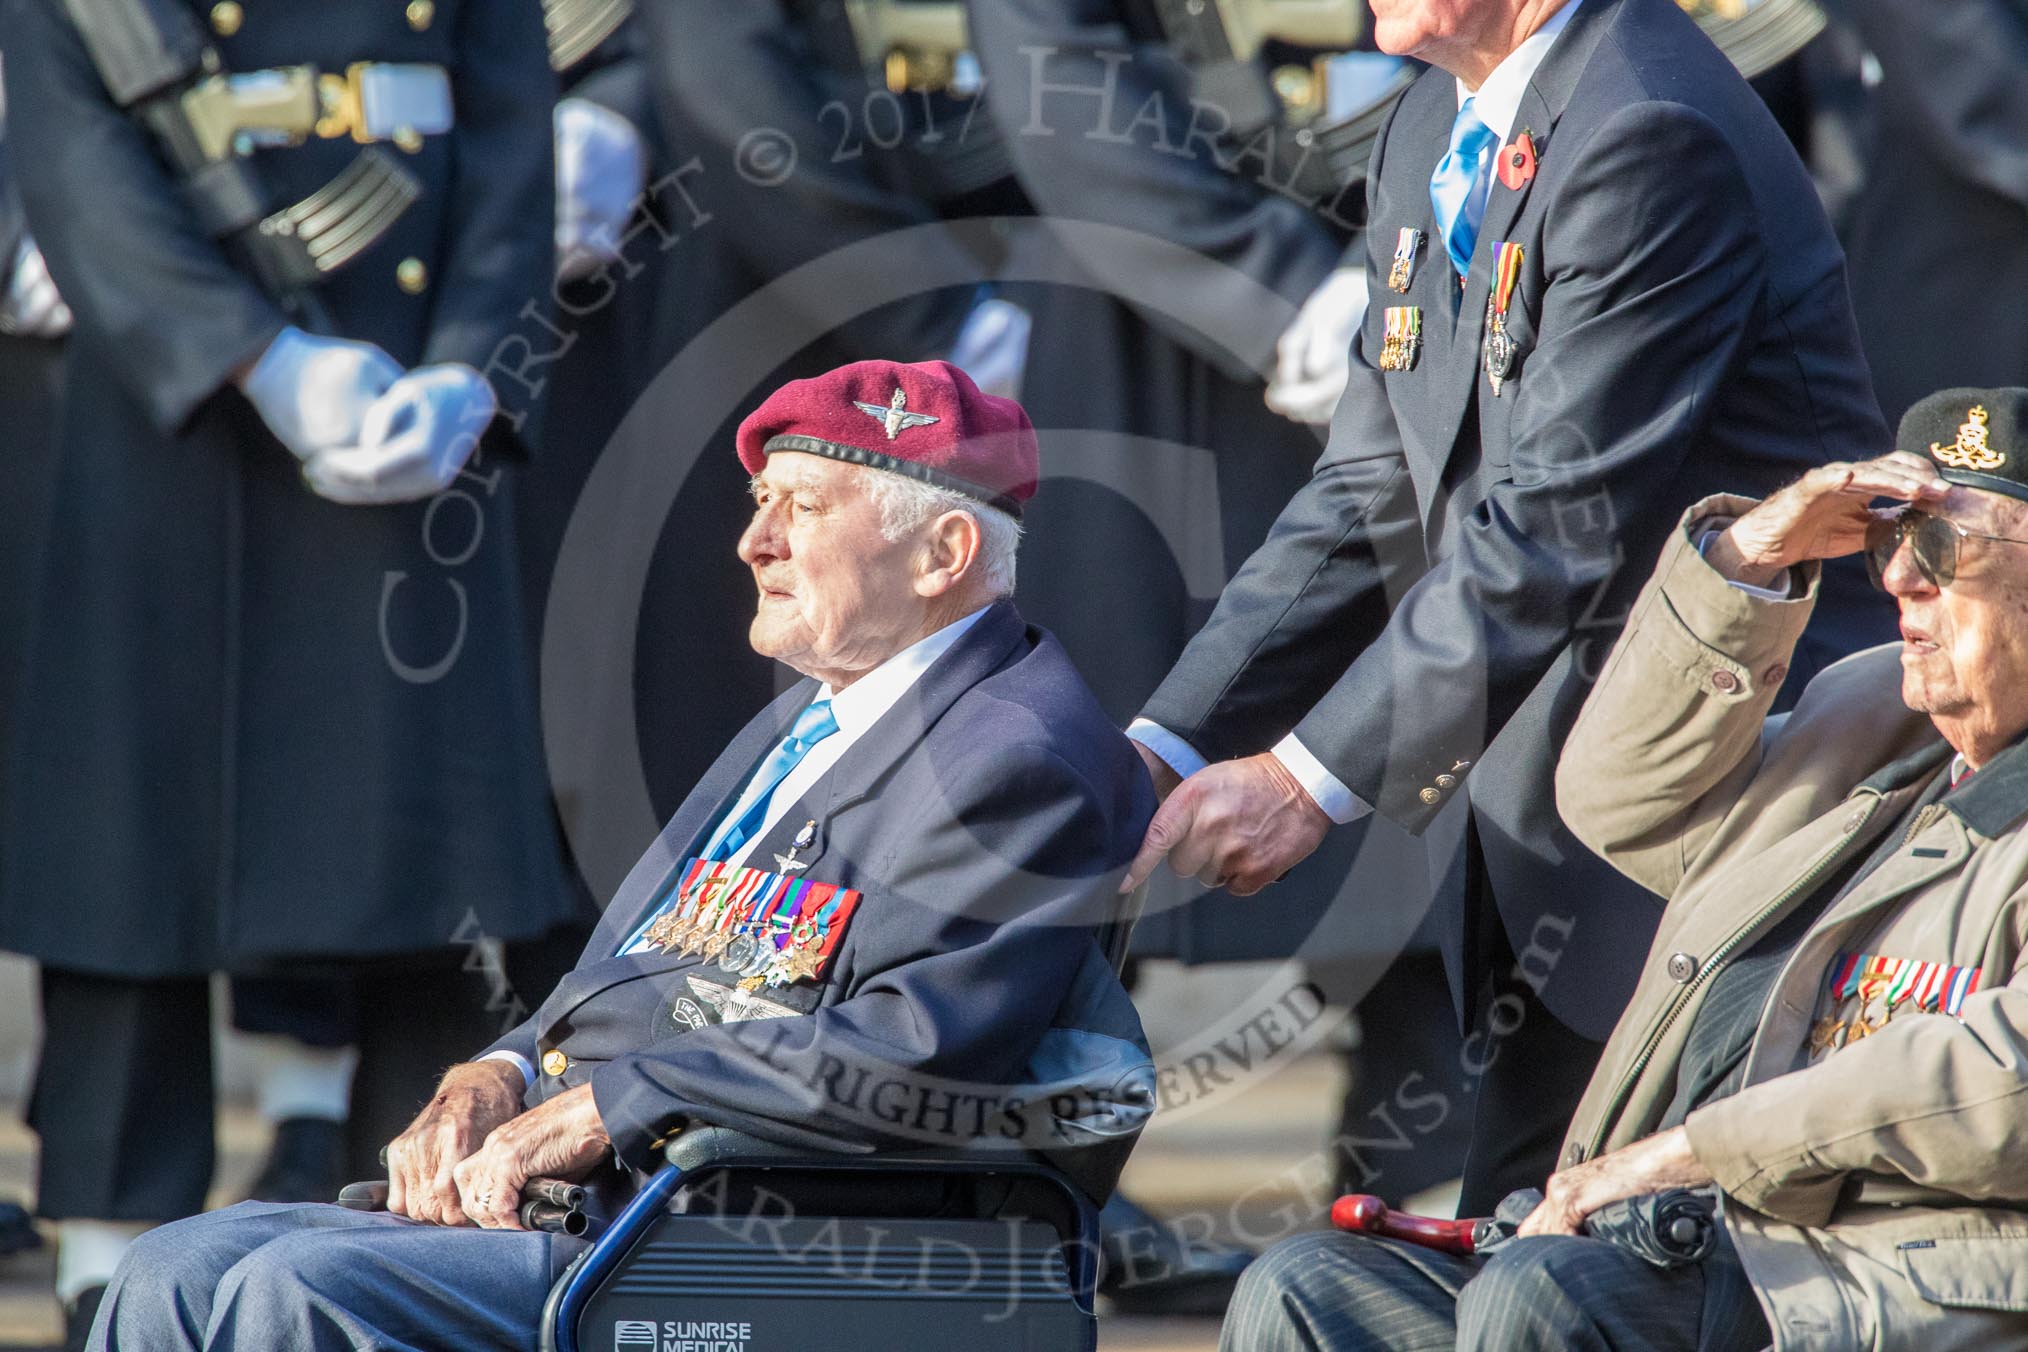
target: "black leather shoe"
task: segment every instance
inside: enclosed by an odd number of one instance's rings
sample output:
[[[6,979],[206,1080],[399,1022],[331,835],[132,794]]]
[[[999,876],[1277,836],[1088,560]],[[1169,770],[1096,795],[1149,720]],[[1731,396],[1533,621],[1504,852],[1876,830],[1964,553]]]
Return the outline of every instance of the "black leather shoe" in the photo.
[[[38,1248],[43,1244],[42,1237],[35,1227],[30,1212],[18,1203],[0,1201],[0,1257]]]
[[[1185,1245],[1175,1231],[1117,1192],[1101,1211],[1100,1222],[1104,1271],[1099,1288],[1116,1313],[1214,1317],[1223,1315],[1239,1277],[1255,1255],[1243,1249],[1199,1242]]]
[[[344,1183],[344,1123],[317,1118],[295,1116],[277,1123],[269,1154],[249,1193],[249,1200],[290,1203],[332,1201]]]
[[[82,1291],[76,1301],[65,1308],[65,1331],[64,1352],[85,1352],[94,1320],[107,1289],[106,1285],[93,1285]]]

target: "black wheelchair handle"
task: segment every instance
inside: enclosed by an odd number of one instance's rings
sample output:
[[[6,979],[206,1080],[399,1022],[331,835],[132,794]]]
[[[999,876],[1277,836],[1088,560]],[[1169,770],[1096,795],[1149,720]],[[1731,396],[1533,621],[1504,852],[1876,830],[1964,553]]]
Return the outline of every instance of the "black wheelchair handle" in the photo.
[[[587,1192],[581,1185],[551,1178],[533,1178],[524,1184],[518,1218],[525,1229],[582,1237],[590,1230],[590,1218],[581,1208]],[[336,1200],[338,1205],[350,1209],[369,1212],[386,1210],[389,1193],[389,1181],[380,1179],[354,1182],[341,1189]]]
[[[386,1210],[390,1184],[386,1179],[355,1182],[345,1185],[340,1191],[336,1200],[339,1206],[360,1211],[381,1211]]]

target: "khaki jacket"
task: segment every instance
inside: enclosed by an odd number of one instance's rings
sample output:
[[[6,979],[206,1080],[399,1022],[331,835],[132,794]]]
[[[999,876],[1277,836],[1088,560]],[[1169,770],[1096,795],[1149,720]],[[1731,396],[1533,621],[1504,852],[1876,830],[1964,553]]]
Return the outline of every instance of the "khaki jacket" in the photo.
[[[2028,898],[2028,748],[2016,747],[1913,820],[1896,851],[1815,924],[1789,958],[1761,1015],[1741,1092],[1689,1115],[1689,1142],[1725,1192],[1728,1227],[1781,1348],[2028,1348],[2028,978],[2022,967]],[[1816,598],[1816,568],[1800,600],[1763,600],[1729,585],[1697,555],[1691,523],[1743,513],[1751,501],[1716,497],[1696,505],[1664,552],[1570,737],[1557,770],[1557,805],[1574,833],[1628,875],[1669,900],[1639,983],[1575,1115],[1562,1160],[1567,1165],[1651,1135],[1671,1099],[1687,1033],[1714,976],[1845,860],[1869,855],[1951,755],[1931,723],[1901,704],[1899,644],[1868,650],[1824,670],[1787,716],[1765,716]],[[1860,1011],[1825,994],[1832,967],[1845,951],[1977,966],[1982,983],[1952,1017],[1903,1008],[1864,1039],[1812,1051],[1812,1028]]]

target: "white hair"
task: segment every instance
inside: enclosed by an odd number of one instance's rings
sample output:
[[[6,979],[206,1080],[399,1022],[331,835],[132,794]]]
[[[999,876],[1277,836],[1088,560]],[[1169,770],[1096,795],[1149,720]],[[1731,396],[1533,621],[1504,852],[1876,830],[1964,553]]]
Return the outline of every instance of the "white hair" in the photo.
[[[882,512],[881,534],[890,542],[898,542],[933,518],[950,511],[969,513],[979,526],[981,541],[978,559],[980,575],[995,598],[1010,595],[1015,590],[1017,550],[1023,527],[1015,517],[974,497],[895,472],[863,465],[869,472],[865,482],[869,495]]]

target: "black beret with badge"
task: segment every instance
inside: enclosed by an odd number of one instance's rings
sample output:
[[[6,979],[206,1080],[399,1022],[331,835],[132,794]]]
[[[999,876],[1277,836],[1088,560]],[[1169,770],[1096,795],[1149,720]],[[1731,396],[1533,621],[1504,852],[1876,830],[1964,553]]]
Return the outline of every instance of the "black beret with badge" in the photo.
[[[1911,406],[1901,421],[1896,444],[1900,450],[1927,456],[1937,466],[1940,477],[1953,484],[2005,494],[2028,501],[2028,388],[2007,387],[1991,389],[1958,388],[1932,393]]]

